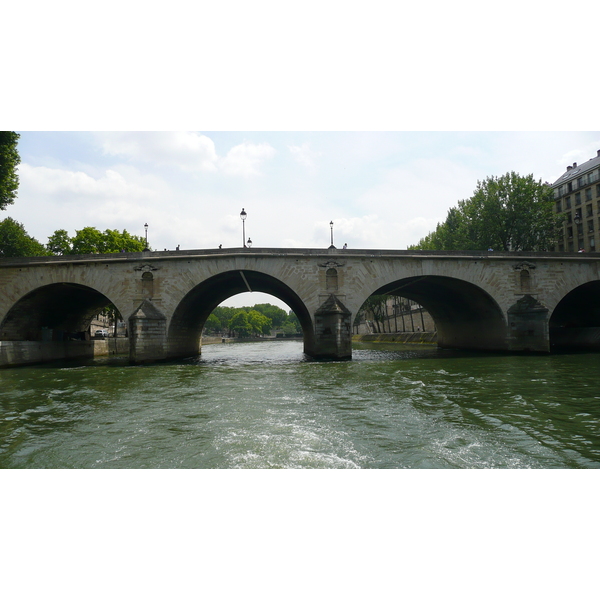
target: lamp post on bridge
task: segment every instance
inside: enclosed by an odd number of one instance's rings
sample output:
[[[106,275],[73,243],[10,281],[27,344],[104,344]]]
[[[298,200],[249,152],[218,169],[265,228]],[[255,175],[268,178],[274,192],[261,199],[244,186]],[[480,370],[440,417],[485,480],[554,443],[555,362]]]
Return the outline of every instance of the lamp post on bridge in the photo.
[[[329,248],[332,249],[334,249],[335,248],[333,240],[333,225],[334,225],[333,221],[330,222],[331,236],[331,244]]]
[[[245,211],[243,207],[242,210],[240,214],[240,217],[242,221],[243,227],[243,236],[242,240],[244,249],[246,247],[245,236],[245,221],[247,217],[247,213]]]
[[[144,224],[145,234],[145,249],[143,250],[147,251],[149,249],[148,246],[148,224],[146,223]]]

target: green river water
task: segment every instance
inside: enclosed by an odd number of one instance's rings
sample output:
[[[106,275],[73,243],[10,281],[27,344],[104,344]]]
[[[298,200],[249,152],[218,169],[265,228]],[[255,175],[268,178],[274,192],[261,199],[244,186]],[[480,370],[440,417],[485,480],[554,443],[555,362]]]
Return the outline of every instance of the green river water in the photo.
[[[0,371],[0,467],[6,469],[177,469],[594,469],[600,467],[600,356],[596,354],[525,356],[478,354],[382,344],[356,346],[352,362],[318,362],[305,359],[299,341],[275,341],[250,344],[223,344],[206,346],[200,359],[147,366],[130,366],[122,359],[13,368]]]

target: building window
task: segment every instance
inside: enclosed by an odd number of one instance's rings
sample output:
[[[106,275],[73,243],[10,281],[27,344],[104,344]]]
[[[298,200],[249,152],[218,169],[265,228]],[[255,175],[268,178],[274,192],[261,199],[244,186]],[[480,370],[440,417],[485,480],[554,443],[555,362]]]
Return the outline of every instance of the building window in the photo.
[[[592,217],[593,215],[593,209],[592,204],[588,204],[586,207],[587,211],[587,217]]]
[[[583,225],[584,224],[580,223],[578,224],[577,225],[577,232],[579,238],[583,237]]]
[[[575,203],[576,205],[580,205],[581,203],[581,194],[580,192],[576,192],[575,195]]]
[[[556,203],[556,212],[558,213],[562,212],[562,208],[561,203],[562,202],[558,201]]]
[[[573,236],[573,229],[572,227],[568,227],[567,230],[567,234],[569,238],[572,238]]]
[[[595,240],[592,236],[590,239],[589,237],[589,245],[591,250],[593,251],[595,248]]]
[[[600,184],[599,184],[597,185],[596,186],[596,197],[600,197]]]
[[[568,196],[565,199],[565,209],[570,209],[571,207],[571,198],[572,197]]]
[[[593,220],[589,220],[591,221],[588,221],[588,231],[589,233],[593,233],[594,231],[594,224]]]
[[[591,201],[592,199],[592,190],[591,188],[587,188],[585,191],[586,201]]]

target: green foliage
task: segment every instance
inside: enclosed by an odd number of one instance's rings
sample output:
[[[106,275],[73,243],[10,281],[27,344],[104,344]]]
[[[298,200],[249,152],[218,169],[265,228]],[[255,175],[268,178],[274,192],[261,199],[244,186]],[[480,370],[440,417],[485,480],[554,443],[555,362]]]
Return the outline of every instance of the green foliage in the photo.
[[[9,217],[0,222],[0,257],[44,256],[48,254],[43,245],[39,243],[36,239],[28,235],[22,224]]]
[[[228,330],[228,324],[231,319],[238,309],[232,308],[233,307],[217,306],[210,315],[218,319],[220,325],[218,331],[224,332]]]
[[[387,316],[386,311],[388,295],[371,295],[364,303],[361,308],[361,311],[369,312],[373,315],[373,319],[375,323],[378,333],[381,333],[381,326],[385,327],[385,321]]]
[[[47,250],[54,255],[64,255],[69,254],[72,246],[70,238],[67,231],[63,229],[55,231],[53,235],[48,238],[48,242],[46,245]]]
[[[523,176],[511,172],[499,177],[490,176],[482,182],[478,181],[476,190],[470,199],[459,201],[458,207],[450,209],[446,220],[417,244],[408,248],[427,250],[463,250],[484,251],[490,248],[508,251],[540,251],[550,249],[557,242],[563,217],[555,215],[553,209],[554,202],[551,187],[533,179],[533,175]]]
[[[256,305],[252,307],[235,308],[223,306],[216,307],[207,320],[204,327],[207,331],[218,332],[230,331],[242,336],[257,335],[270,335],[273,329],[281,329],[287,334],[292,334],[302,331],[298,319],[292,311],[288,314],[282,309],[274,305],[266,303]],[[246,321],[237,314],[241,312],[246,313]],[[241,324],[241,329],[233,329],[231,324],[239,328]]]
[[[205,330],[210,333],[215,333],[222,332],[223,328],[220,321],[217,317],[214,312],[209,315],[207,320],[204,325]]]
[[[286,336],[290,336],[294,335],[298,332],[296,326],[293,322],[289,321],[286,321],[281,327],[282,332]]]
[[[93,227],[86,227],[77,231],[75,237],[69,237],[67,231],[63,229],[57,230],[50,236],[46,248],[53,254],[60,254],[64,255],[101,253],[134,252],[144,251],[145,243],[144,238],[132,235],[125,230],[121,231],[108,229],[102,232]]]
[[[282,327],[284,327],[288,325],[289,324],[293,326],[295,330],[294,333],[300,333],[302,330],[299,320],[297,316],[293,311],[289,311],[287,318],[287,320],[283,323]]]
[[[20,157],[17,148],[18,140],[20,136],[14,132],[0,131],[0,210],[4,210],[9,205],[13,203],[17,195],[19,180],[17,172],[17,168],[20,163]]]
[[[249,337],[252,331],[252,327],[248,320],[248,315],[245,310],[242,309],[235,313],[233,317],[229,320],[228,325],[229,330],[233,332],[237,335],[242,338]]]
[[[271,332],[272,320],[256,310],[250,310],[248,314],[248,321],[252,328],[252,333],[256,335],[270,335]]]
[[[288,317],[286,311],[274,305],[267,303],[262,304],[258,304],[253,307],[254,309],[270,319],[271,319],[273,328],[277,328],[281,327],[283,323],[285,323]]]

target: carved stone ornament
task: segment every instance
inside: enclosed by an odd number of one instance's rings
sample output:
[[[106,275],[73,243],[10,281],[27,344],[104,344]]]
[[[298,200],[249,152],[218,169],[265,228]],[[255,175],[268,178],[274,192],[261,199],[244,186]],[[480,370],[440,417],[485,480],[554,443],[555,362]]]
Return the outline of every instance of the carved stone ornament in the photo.
[[[143,265],[134,267],[134,270],[138,271],[142,271],[144,273],[148,272],[155,271],[161,268],[162,267],[155,267],[149,264],[145,264]]]
[[[328,269],[329,268],[337,268],[344,267],[346,263],[341,263],[334,260],[328,260],[327,262],[323,263],[318,263],[318,266],[324,268]]]
[[[526,269],[527,270],[531,270],[536,268],[535,264],[528,262],[524,261],[519,263],[514,266],[513,267],[514,270],[519,271]]]

